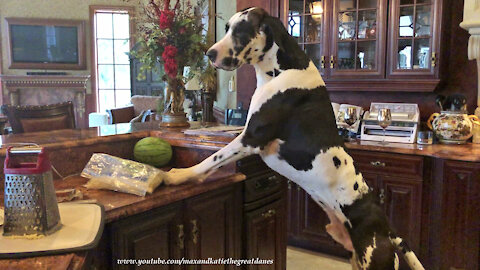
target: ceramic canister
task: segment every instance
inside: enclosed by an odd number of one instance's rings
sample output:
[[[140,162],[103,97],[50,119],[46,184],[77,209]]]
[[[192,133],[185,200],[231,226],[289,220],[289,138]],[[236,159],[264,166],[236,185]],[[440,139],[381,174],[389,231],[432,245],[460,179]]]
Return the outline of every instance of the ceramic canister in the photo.
[[[430,118],[427,123],[441,143],[452,144],[461,144],[465,143],[472,137],[473,133],[473,120],[479,120],[476,116],[472,115],[468,115],[463,111],[442,111],[440,114],[436,113],[432,114]]]

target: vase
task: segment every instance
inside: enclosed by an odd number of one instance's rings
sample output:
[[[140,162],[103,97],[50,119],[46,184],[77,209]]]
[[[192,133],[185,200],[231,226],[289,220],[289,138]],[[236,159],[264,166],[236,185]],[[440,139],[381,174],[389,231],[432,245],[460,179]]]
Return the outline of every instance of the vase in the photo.
[[[165,127],[190,127],[183,108],[185,85],[181,79],[176,78],[174,79],[168,79],[167,84],[164,91],[164,109],[162,115],[162,121],[160,126]]]
[[[465,144],[467,140],[471,138],[473,134],[473,120],[479,120],[473,115],[467,115],[466,111],[441,111],[441,113],[436,113],[432,114],[427,122],[427,124],[434,132],[437,137],[441,143],[448,144]]]
[[[202,91],[201,95],[202,107],[202,111],[203,113],[202,118],[202,122],[205,123],[209,123],[214,122],[216,121],[213,114],[213,105],[215,97],[215,93],[210,91]]]

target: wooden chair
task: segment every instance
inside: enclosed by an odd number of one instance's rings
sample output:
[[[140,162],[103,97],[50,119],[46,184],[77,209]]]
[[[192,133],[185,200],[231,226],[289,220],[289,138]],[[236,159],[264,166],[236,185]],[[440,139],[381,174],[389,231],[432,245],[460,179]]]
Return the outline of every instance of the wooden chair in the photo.
[[[119,108],[109,109],[106,110],[109,116],[109,124],[127,123],[131,121],[135,116],[134,108],[133,105],[128,106]]]
[[[132,105],[130,105],[123,107],[111,109],[106,110],[109,115],[109,124],[127,123],[136,117],[140,116],[139,122],[144,122],[149,120],[152,114],[156,112],[157,105],[161,97],[157,96],[148,96],[136,95],[131,97],[131,101]]]
[[[62,129],[75,129],[75,117],[72,101],[49,105],[27,106],[22,106],[2,105],[1,109],[2,113],[6,115],[11,126],[13,133],[23,133],[41,131],[46,131]]]

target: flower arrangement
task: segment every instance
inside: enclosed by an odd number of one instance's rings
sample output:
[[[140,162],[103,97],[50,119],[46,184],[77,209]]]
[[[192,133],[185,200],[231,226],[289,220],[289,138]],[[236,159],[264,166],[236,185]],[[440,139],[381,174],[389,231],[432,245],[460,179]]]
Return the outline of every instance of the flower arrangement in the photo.
[[[142,64],[140,74],[144,74],[144,70],[155,69],[157,63],[163,64],[165,74],[163,79],[168,85],[165,90],[162,121],[186,121],[183,113],[184,89],[184,82],[196,74],[200,76],[206,71],[210,71],[209,66],[205,58],[207,47],[206,37],[202,34],[204,29],[198,7],[204,6],[204,0],[199,0],[195,8],[189,0],[177,0],[172,8],[170,0],[149,0],[144,7],[144,15],[137,22],[140,42],[132,53]],[[184,77],[183,71],[186,66],[190,66],[188,78]],[[167,120],[173,118],[177,120]]]
[[[183,79],[183,68],[189,65],[192,72],[197,72],[205,66],[204,53],[207,48],[205,38],[202,34],[203,26],[201,22],[201,17],[196,13],[194,8],[189,0],[185,1],[177,0],[172,9],[170,5],[171,0],[150,0],[144,7],[144,15],[138,23],[138,33],[140,33],[140,45],[137,50],[133,53],[139,60],[142,64],[142,69],[154,69],[157,62],[162,63],[166,74],[165,81],[179,79]],[[201,0],[196,4],[200,6],[204,0]]]

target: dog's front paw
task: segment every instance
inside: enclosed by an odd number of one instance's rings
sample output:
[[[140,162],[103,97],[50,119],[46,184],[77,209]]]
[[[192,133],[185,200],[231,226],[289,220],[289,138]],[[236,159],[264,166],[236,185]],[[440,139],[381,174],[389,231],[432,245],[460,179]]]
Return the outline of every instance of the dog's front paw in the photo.
[[[176,185],[184,183],[188,181],[196,180],[197,181],[202,182],[205,178],[201,175],[197,174],[190,168],[179,169],[173,168],[175,169],[172,169],[166,173],[164,181],[166,185]]]

